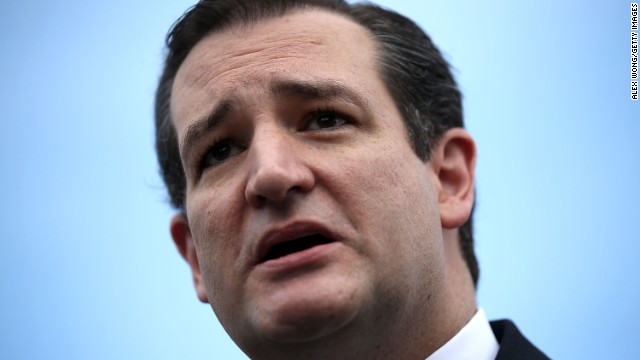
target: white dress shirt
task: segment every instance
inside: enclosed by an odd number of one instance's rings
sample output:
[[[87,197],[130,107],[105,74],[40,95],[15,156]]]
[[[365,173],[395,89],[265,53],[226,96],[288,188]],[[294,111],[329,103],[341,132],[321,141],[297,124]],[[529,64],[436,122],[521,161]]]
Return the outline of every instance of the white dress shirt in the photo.
[[[426,360],[495,360],[497,354],[499,349],[499,345],[491,329],[490,325],[482,308],[479,308],[469,322],[452,338],[446,343],[427,358]]]

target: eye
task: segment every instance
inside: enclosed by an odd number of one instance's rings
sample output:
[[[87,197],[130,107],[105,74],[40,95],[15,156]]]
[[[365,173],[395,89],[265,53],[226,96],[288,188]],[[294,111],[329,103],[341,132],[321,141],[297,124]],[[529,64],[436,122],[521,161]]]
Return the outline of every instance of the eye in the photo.
[[[233,143],[226,140],[222,140],[214,144],[204,155],[201,161],[200,165],[201,169],[205,169],[210,167],[214,167],[222,163],[230,158],[235,155],[241,152],[243,149]]]
[[[347,117],[342,115],[335,111],[331,110],[319,110],[312,114],[310,119],[307,125],[307,130],[318,130],[334,128],[342,126],[348,123]]]

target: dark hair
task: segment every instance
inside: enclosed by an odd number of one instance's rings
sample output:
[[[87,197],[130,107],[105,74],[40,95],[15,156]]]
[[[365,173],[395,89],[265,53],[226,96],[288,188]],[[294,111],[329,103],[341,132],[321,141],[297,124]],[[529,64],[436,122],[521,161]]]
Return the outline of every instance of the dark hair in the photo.
[[[185,211],[186,181],[179,152],[177,135],[170,118],[170,99],[173,82],[179,67],[195,45],[208,34],[222,30],[238,23],[247,24],[271,17],[276,17],[308,8],[320,8],[343,15],[364,27],[372,34],[378,48],[377,57],[380,73],[402,116],[415,153],[423,160],[428,160],[433,147],[445,131],[454,127],[463,127],[461,96],[447,63],[430,39],[414,22],[395,12],[370,4],[349,4],[340,0],[203,0],[189,9],[173,26],[166,39],[168,52],[156,95],[155,119],[156,135],[156,149],[163,179],[167,187],[172,205],[178,209]],[[459,229],[460,246],[474,283],[477,287],[479,269],[473,246],[472,225],[472,215]]]

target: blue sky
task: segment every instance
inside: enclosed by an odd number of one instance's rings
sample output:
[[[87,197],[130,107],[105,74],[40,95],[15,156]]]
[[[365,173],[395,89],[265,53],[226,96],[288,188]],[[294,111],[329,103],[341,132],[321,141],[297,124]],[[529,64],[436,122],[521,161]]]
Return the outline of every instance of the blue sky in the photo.
[[[0,357],[10,359],[106,359],[245,358],[221,329],[209,307],[197,302],[187,267],[175,250],[168,233],[169,208],[155,162],[152,121],[153,94],[161,64],[164,35],[171,24],[193,2],[184,0],[161,3],[145,0],[99,2],[34,0],[0,2],[4,20],[0,24],[0,97],[4,135],[0,150],[4,170],[0,190],[3,238],[0,244]],[[640,236],[636,230],[640,217],[640,102],[629,101],[630,59],[629,1],[563,1],[518,2],[489,0],[483,2],[434,0],[425,2],[391,1],[379,2],[409,16],[423,26],[450,61],[463,92],[467,126],[477,140],[479,150],[476,237],[481,270],[479,301],[491,319],[511,317],[531,340],[555,359],[637,358],[636,326],[639,321]]]

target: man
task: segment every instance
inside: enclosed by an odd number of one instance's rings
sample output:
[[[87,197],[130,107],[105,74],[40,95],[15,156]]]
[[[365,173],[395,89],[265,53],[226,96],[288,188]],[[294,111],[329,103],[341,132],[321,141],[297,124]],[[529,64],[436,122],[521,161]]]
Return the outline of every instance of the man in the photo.
[[[169,52],[157,94],[156,111],[157,149],[162,172],[174,206],[181,211],[172,219],[170,230],[177,247],[190,266],[199,300],[209,303],[228,334],[249,357],[256,359],[431,359],[547,358],[523,338],[509,321],[489,324],[474,299],[478,273],[471,234],[471,217],[474,200],[475,144],[463,127],[460,95],[446,63],[426,35],[407,18],[371,5],[351,5],[331,0],[249,1],[201,1],[180,19],[168,37]]]

